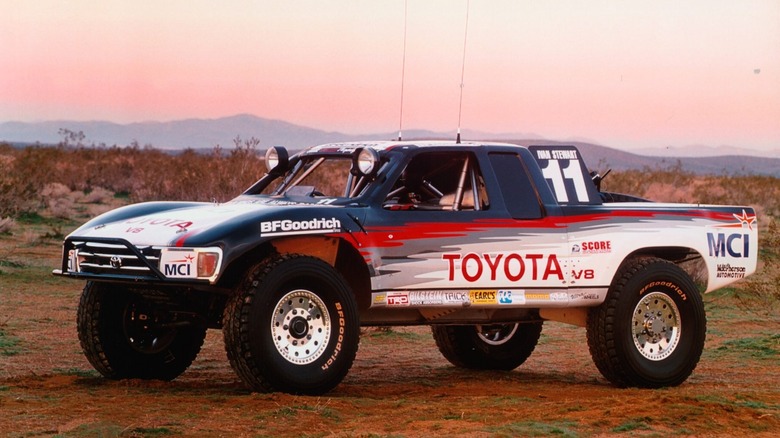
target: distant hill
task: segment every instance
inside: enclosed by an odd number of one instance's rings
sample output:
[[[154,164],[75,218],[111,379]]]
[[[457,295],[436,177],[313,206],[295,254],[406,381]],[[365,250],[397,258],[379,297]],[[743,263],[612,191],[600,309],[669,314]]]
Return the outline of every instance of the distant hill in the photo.
[[[62,138],[58,133],[61,128],[84,133],[88,143],[112,145],[127,145],[136,142],[143,146],[148,144],[161,149],[211,148],[217,145],[224,147],[232,147],[234,138],[239,136],[243,139],[254,137],[260,139],[264,146],[283,145],[293,148],[300,148],[322,142],[343,141],[345,134],[323,131],[292,124],[287,122],[262,118],[249,115],[237,115],[215,119],[189,119],[166,122],[147,122],[124,124],[99,121],[80,122],[76,121],[51,121],[35,123],[9,122],[0,124],[0,139],[11,142],[38,142],[47,144],[60,142]]]
[[[86,144],[127,145],[137,142],[140,146],[149,145],[162,149],[210,149],[217,145],[227,148],[233,147],[233,141],[237,136],[243,139],[258,138],[261,149],[280,144],[292,150],[329,142],[365,140],[391,140],[397,138],[397,133],[382,133],[370,135],[355,135],[319,130],[282,121],[263,118],[245,114],[215,119],[189,119],[166,122],[149,122],[122,124],[100,121],[79,122],[75,121],[51,121],[34,123],[8,122],[0,123],[0,141],[16,144],[34,143],[55,144],[63,140],[58,130],[65,129],[86,134]],[[468,130],[463,133],[464,139],[490,139],[528,145],[533,144],[574,144],[581,150],[589,166],[594,169],[604,170],[609,167],[618,170],[674,166],[679,162],[685,170],[697,173],[722,174],[753,174],[780,177],[780,158],[759,157],[744,155],[701,157],[671,157],[640,155],[581,141],[559,141],[547,140],[533,134],[493,134]],[[405,139],[436,138],[455,138],[455,132],[445,133],[421,130],[408,130],[403,133]],[[719,149],[721,153],[729,152]]]
[[[750,149],[725,146],[714,147],[702,145],[692,145],[687,147],[673,147],[636,149],[633,152],[641,155],[667,157],[671,156],[676,157],[702,157],[725,156],[754,156],[776,158],[780,157],[780,149],[776,149],[771,151],[759,151]]]
[[[668,168],[680,164],[681,168],[687,171],[698,174],[763,175],[772,176],[780,178],[780,158],[775,158],[748,156],[677,157],[653,157],[640,155],[598,145],[578,141],[568,142],[529,140],[510,140],[511,143],[527,145],[540,144],[573,144],[580,150],[588,166],[593,170],[597,170],[603,173],[606,169],[621,170],[653,168]]]

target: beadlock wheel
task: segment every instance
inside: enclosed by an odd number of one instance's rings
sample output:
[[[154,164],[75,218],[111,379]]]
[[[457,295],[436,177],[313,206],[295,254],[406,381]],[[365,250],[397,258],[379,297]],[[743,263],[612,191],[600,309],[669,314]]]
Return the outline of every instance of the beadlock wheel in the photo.
[[[650,360],[660,361],[672,354],[678,345],[681,335],[681,323],[679,310],[673,300],[666,294],[659,292],[652,292],[637,303],[633,315],[632,325],[634,344],[641,355]]]
[[[359,344],[360,321],[354,296],[347,282],[331,265],[317,258],[298,254],[282,254],[271,256],[249,270],[226,305],[223,321],[225,348],[232,367],[236,373],[250,389],[258,391],[282,391],[295,394],[320,395],[334,388],[345,376],[353,363]]]
[[[618,272],[603,303],[589,310],[586,327],[589,350],[596,366],[604,377],[617,386],[628,387],[656,388],[680,385],[691,375],[701,357],[706,337],[706,316],[702,299],[697,286],[686,272],[672,262],[657,258],[645,257],[628,261]]]
[[[290,362],[296,364],[307,364],[315,361],[324,353],[330,339],[332,323],[327,308],[321,299],[311,291],[299,289],[291,292],[280,299],[276,306],[271,321],[271,334],[276,348],[280,355]]]

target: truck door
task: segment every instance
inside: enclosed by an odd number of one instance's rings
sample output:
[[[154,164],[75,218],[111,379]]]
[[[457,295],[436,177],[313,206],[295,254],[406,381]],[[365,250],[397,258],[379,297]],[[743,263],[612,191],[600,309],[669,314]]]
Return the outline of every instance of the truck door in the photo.
[[[559,258],[567,246],[565,224],[545,215],[540,198],[518,152],[477,153],[460,149],[456,151],[419,151],[408,163],[390,187],[381,209],[373,209],[366,219],[365,255],[373,265],[372,290],[386,293],[387,305],[516,305],[538,300],[546,301],[557,296],[549,290],[563,287],[565,274]]]

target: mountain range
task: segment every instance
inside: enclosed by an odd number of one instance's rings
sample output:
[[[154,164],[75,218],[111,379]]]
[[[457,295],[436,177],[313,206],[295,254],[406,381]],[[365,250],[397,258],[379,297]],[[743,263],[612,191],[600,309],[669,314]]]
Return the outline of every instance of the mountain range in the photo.
[[[61,129],[84,134],[84,144],[123,146],[136,143],[141,146],[150,145],[160,149],[210,149],[218,145],[224,148],[233,148],[236,139],[258,138],[260,149],[280,144],[294,150],[321,143],[364,140],[391,140],[397,138],[397,133],[385,133],[356,135],[315,129],[282,121],[244,114],[214,119],[189,119],[166,122],[145,122],[122,124],[103,121],[88,121],[0,122],[0,141],[16,145],[35,144],[56,144],[64,140]],[[527,133],[497,134],[465,130],[461,136],[465,139],[496,140],[521,144],[574,144],[579,148],[589,165],[603,172],[608,168],[618,170],[667,167],[679,164],[683,170],[703,174],[753,174],[780,177],[780,153],[767,152],[768,156],[756,156],[757,152],[744,149],[700,146],[688,148],[669,148],[647,149],[633,153],[603,146],[586,141],[558,141]],[[419,130],[404,131],[404,139],[455,139],[455,133]]]

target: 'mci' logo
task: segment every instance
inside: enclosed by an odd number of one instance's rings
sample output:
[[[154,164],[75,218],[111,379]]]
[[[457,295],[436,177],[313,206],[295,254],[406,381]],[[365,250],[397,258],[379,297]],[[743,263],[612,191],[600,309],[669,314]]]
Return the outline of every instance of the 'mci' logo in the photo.
[[[734,233],[729,234],[723,233],[707,233],[709,252],[709,257],[721,257],[730,256],[736,258],[742,258],[749,257],[750,239],[750,234]],[[749,216],[744,209],[741,215],[733,214],[738,223],[718,226],[718,228],[736,228],[752,230],[756,219],[755,215]]]
[[[185,259],[178,260],[174,260],[164,265],[164,273],[166,276],[173,277],[179,276],[186,277],[191,276],[192,272],[192,263],[195,257],[191,255],[188,255],[183,258]]]
[[[750,234],[746,234],[736,233],[727,235],[724,233],[707,233],[709,252],[710,257],[722,257],[728,255],[736,258],[749,257]]]

